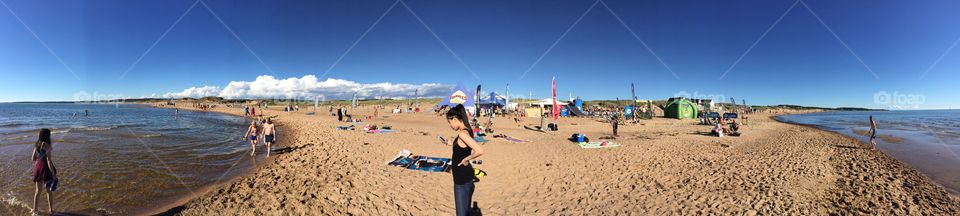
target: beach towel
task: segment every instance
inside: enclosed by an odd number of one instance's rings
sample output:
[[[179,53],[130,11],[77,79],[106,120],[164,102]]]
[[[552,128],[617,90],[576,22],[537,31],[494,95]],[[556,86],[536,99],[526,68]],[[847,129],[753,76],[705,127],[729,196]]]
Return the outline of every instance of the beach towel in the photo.
[[[485,139],[484,136],[477,136],[474,138],[476,142],[483,143],[489,141]]]
[[[545,131],[539,128],[537,128],[529,126],[522,126],[526,129],[535,131],[544,132],[545,132]]]
[[[501,138],[508,141],[513,142],[530,142],[525,140],[524,140],[511,137],[507,136],[502,136],[504,137],[499,137]]]
[[[520,139],[515,138],[501,134],[497,134],[499,135],[494,135],[495,138],[500,138],[510,142],[528,142],[528,141]]]
[[[449,172],[450,168],[450,159],[448,158],[433,157],[423,156],[401,155],[395,158],[394,160],[387,162],[387,165],[400,167],[412,170],[415,170],[431,172]]]
[[[378,134],[394,132],[394,130],[384,129],[379,129],[375,130],[368,130],[366,131],[367,133]]]
[[[596,142],[579,142],[578,145],[582,148],[590,149],[595,148],[609,148],[618,147],[621,145],[611,141],[600,141]]]

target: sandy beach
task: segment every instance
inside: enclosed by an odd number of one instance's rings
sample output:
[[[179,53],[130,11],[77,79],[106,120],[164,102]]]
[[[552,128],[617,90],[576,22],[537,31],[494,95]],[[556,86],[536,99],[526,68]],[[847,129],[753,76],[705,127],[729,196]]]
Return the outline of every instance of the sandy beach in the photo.
[[[954,215],[960,213],[960,199],[901,162],[854,139],[809,127],[777,122],[771,118],[774,114],[751,114],[742,137],[707,137],[710,126],[698,125],[696,121],[659,118],[642,121],[636,125],[622,125],[617,140],[623,147],[602,149],[583,149],[566,139],[573,133],[584,133],[593,140],[612,135],[608,124],[588,118],[561,118],[559,131],[546,133],[523,129],[505,118],[498,118],[495,132],[530,141],[521,144],[494,138],[484,145],[487,153],[477,167],[489,173],[478,184],[474,199],[486,215],[672,214],[811,214]],[[382,134],[335,130],[340,123],[325,110],[318,110],[316,115],[305,115],[311,108],[295,112],[283,112],[274,107],[266,112],[281,124],[281,138],[274,157],[264,165],[232,182],[214,186],[205,194],[169,211],[184,215],[290,215],[448,215],[453,213],[452,177],[448,174],[413,171],[383,164],[404,148],[420,155],[449,157],[451,148],[436,142],[437,135],[450,136],[452,132],[443,119],[431,112],[423,113],[385,114],[367,123],[391,125],[398,132]],[[210,111],[239,114],[240,109],[218,106]],[[527,118],[526,124],[534,124],[539,119]],[[361,107],[354,114],[370,114]]]

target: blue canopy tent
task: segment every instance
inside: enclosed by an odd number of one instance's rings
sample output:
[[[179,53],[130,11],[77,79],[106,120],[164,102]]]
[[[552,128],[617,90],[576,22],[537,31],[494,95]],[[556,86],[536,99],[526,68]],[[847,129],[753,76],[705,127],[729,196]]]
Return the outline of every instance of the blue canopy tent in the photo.
[[[490,108],[495,107],[502,108],[507,105],[506,104],[506,98],[499,95],[495,92],[491,92],[490,94],[482,98],[481,98],[479,106],[481,108]]]
[[[458,104],[462,104],[467,110],[472,112],[475,108],[475,93],[466,89],[461,82],[457,84],[457,85],[447,97],[445,97],[443,101],[436,105],[436,107],[447,106],[452,107]]]

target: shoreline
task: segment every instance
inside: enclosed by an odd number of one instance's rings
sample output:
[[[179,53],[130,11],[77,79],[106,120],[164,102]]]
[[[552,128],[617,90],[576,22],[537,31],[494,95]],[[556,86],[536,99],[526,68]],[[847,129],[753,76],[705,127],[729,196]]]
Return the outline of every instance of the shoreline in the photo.
[[[771,214],[790,212],[812,214],[910,214],[937,212],[950,215],[960,212],[960,199],[915,169],[884,153],[864,150],[864,142],[831,131],[776,120],[773,114],[753,114],[745,136],[719,138],[695,135],[709,129],[685,120],[656,119],[622,127],[619,142],[626,145],[615,149],[591,151],[565,145],[563,134],[581,130],[595,137],[605,136],[605,125],[589,119],[561,119],[562,131],[546,134],[529,132],[504,123],[498,131],[536,142],[522,144],[490,143],[484,145],[492,155],[484,155],[489,175],[478,188],[475,200],[479,200],[484,211],[496,214],[518,214],[689,213],[747,214],[751,212]],[[222,184],[213,185],[204,193],[160,213],[186,215],[235,214],[449,214],[452,210],[449,176],[414,172],[383,166],[383,159],[404,148],[428,155],[447,155],[449,149],[433,145],[411,144],[436,142],[434,133],[448,131],[432,113],[404,114],[386,114],[381,118],[368,121],[377,124],[389,124],[399,129],[400,134],[372,135],[357,132],[332,130],[338,123],[323,110],[312,116],[299,112],[280,113],[276,119],[297,129],[285,129],[291,154],[277,154],[270,162]],[[597,164],[572,163],[572,161],[597,160]],[[361,107],[354,115],[365,113]],[[852,147],[842,143],[859,143]],[[532,165],[540,168],[524,169]]]
[[[960,199],[960,189],[952,189],[934,180],[925,173],[922,172],[917,168],[883,151],[877,150],[877,152],[888,160],[892,160],[907,168],[920,174],[928,181],[938,186],[952,197]],[[865,148],[870,148],[872,144],[857,138],[846,135],[842,133],[825,129],[818,125],[798,123],[781,120],[776,117],[783,115],[788,115],[786,114],[781,114],[779,115],[770,116],[771,119],[778,122],[799,126],[822,131],[826,133],[835,134],[835,135],[845,137],[849,139],[854,140],[861,144]],[[883,141],[895,144],[900,144],[888,141],[885,139],[881,139]],[[903,138],[892,136],[895,138],[903,139]]]
[[[231,184],[240,179],[248,176],[260,169],[264,169],[271,165],[276,157],[264,159],[264,161],[240,175],[233,176],[227,179],[223,179],[218,182],[198,188],[192,190],[196,193],[188,194],[184,196],[168,199],[172,202],[153,208],[137,209],[129,213],[139,215],[176,215],[185,208],[185,205],[191,201],[204,196],[208,194],[212,191],[225,185]],[[156,103],[131,103],[136,104],[144,105],[149,107],[165,109],[177,109],[198,112],[207,112],[223,114],[246,119],[239,111],[231,107],[226,107],[220,104],[215,108],[207,110],[203,110],[191,107],[172,106],[157,106]],[[285,131],[287,127],[280,122],[277,122],[278,131]],[[281,141],[271,147],[276,150],[285,146]],[[258,146],[263,147],[264,144],[260,143]]]

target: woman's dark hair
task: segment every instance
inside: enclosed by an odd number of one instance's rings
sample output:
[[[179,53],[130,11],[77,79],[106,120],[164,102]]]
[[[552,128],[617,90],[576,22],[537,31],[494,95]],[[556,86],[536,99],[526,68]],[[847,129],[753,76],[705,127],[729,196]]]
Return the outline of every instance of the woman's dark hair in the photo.
[[[472,127],[470,124],[469,118],[467,113],[466,110],[462,104],[458,104],[446,112],[446,118],[448,119],[452,119],[456,118],[460,120],[468,129],[470,132],[470,136],[472,137],[474,136],[471,129]]]
[[[35,148],[37,149],[41,149],[44,145],[48,145],[51,144],[51,133],[50,129],[44,128],[42,128],[39,133],[38,139],[35,144]]]

